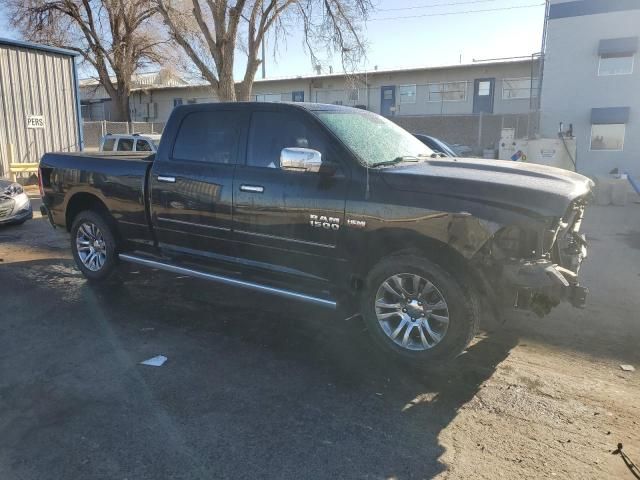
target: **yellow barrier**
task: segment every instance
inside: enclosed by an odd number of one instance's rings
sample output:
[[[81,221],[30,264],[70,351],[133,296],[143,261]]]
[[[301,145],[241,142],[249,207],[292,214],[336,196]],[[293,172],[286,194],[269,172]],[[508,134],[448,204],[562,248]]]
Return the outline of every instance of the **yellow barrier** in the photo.
[[[37,173],[39,164],[37,163],[10,163],[9,166],[10,173],[14,182],[17,180],[17,173]]]

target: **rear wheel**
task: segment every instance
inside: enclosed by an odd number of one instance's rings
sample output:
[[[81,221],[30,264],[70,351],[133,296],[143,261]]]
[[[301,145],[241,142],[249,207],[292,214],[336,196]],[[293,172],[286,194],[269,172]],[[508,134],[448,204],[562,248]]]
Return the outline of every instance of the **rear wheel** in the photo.
[[[361,311],[375,342],[386,351],[401,359],[414,362],[419,366],[427,366],[431,362],[453,358],[465,349],[477,331],[479,315],[474,300],[473,293],[467,289],[451,274],[423,257],[412,255],[390,256],[381,262],[370,272],[362,299]]]
[[[94,211],[82,211],[75,218],[71,230],[71,247],[74,258],[78,267],[89,280],[100,281],[109,277],[113,271],[117,262],[116,245],[114,233],[109,223],[98,213]]]

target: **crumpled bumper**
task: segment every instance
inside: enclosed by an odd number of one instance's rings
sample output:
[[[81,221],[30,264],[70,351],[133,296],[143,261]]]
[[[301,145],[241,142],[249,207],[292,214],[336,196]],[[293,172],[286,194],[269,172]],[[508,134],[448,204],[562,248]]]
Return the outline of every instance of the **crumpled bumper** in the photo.
[[[513,264],[505,265],[503,272],[507,283],[513,288],[514,308],[531,311],[541,316],[548,314],[552,308],[564,301],[568,302],[575,307],[581,308],[585,306],[588,289],[579,284],[577,274],[547,260],[539,260],[537,261],[524,261]]]

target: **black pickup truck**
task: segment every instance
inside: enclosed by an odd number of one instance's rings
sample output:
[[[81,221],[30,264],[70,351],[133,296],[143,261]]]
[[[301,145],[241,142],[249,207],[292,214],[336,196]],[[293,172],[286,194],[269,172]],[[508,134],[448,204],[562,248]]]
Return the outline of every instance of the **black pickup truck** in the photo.
[[[581,307],[587,292],[577,281],[578,268],[586,254],[585,241],[579,230],[584,208],[591,194],[593,182],[578,174],[540,165],[439,157],[409,133],[383,117],[358,109],[318,104],[222,103],[181,106],[173,110],[155,156],[49,153],[39,162],[43,212],[53,224],[70,232],[72,252],[79,268],[90,281],[106,279],[120,260],[340,310],[344,316],[361,314],[374,340],[382,348],[400,358],[419,361],[441,360],[459,354],[473,337],[482,316],[497,317],[508,307],[529,310],[543,316],[563,299]]]

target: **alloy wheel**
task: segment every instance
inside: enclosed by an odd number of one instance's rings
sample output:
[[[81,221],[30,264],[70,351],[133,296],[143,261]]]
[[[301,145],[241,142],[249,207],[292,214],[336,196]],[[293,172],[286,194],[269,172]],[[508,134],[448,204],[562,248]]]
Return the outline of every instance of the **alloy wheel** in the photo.
[[[83,265],[88,269],[95,272],[100,270],[106,262],[107,256],[106,242],[99,227],[91,222],[84,222],[79,227],[76,234],[76,247],[79,258]]]
[[[379,323],[383,331],[394,343],[403,348],[414,351],[422,351],[430,349],[440,343],[446,334],[449,323],[449,309],[442,293],[427,279],[417,274],[405,273],[399,273],[388,278],[379,286],[375,299],[375,312]]]

